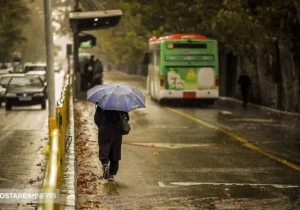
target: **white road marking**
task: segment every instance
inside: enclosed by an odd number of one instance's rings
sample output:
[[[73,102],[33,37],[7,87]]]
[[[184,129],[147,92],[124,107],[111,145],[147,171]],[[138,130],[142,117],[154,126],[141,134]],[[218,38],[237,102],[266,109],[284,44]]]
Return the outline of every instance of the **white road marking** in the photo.
[[[42,130],[44,130],[48,129],[48,118],[47,118],[44,123]]]
[[[159,187],[166,187],[166,185],[162,182],[158,182]]]
[[[215,147],[219,145],[217,144],[193,144],[175,143],[142,143],[138,143],[124,142],[124,144],[134,145],[138,146],[142,146],[155,148],[159,148],[176,149],[180,148],[197,147]]]
[[[300,187],[296,185],[292,185],[276,184],[270,184],[250,183],[212,183],[194,182],[172,182],[171,185],[185,186],[189,186],[206,185],[212,185],[217,186],[221,185],[230,186],[264,186],[271,186],[279,189],[292,188],[298,188]]]
[[[163,125],[154,125],[153,128],[166,129],[187,129],[190,127],[186,126],[177,126],[167,125],[169,126]]]

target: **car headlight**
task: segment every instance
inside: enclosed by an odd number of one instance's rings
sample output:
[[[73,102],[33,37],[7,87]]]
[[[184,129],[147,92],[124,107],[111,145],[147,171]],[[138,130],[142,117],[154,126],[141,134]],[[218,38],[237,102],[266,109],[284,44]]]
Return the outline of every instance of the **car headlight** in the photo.
[[[6,93],[6,97],[15,97],[16,95],[16,93]]]
[[[44,96],[44,94],[42,93],[35,93],[34,96]]]

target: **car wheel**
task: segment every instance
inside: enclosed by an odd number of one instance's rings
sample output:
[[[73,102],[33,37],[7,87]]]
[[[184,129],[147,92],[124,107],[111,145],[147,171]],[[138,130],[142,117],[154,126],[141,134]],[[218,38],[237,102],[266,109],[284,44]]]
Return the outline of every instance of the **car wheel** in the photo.
[[[8,103],[5,104],[5,109],[7,110],[11,110],[12,109],[12,105]]]
[[[43,110],[46,109],[46,101],[43,101],[41,104],[41,106]]]

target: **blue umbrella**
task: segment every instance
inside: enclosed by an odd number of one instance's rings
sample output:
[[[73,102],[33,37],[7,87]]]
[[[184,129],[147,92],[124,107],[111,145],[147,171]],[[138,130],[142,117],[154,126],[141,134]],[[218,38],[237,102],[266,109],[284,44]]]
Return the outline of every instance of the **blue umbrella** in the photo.
[[[96,104],[104,110],[115,110],[120,111],[129,112],[136,109],[145,107],[145,96],[141,92],[136,89],[123,84],[107,83],[108,84],[99,85],[95,86],[87,91],[87,100],[91,102]]]

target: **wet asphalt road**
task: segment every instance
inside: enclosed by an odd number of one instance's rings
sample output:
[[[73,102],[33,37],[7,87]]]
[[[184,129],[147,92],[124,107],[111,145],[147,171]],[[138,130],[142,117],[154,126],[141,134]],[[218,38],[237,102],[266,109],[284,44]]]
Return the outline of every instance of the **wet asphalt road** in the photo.
[[[39,188],[43,174],[45,164],[44,157],[41,153],[41,151],[48,139],[48,110],[41,110],[40,104],[36,106],[20,107],[15,107],[10,111],[6,111],[4,107],[0,107],[0,185],[0,189],[5,188],[15,188],[19,189],[32,188]],[[62,89],[63,79],[63,71],[55,74],[56,90],[56,99],[58,100]],[[18,207],[15,205],[6,205],[0,204],[0,209],[23,209],[26,207],[30,207],[30,205],[21,205]]]
[[[103,180],[103,190],[99,190],[89,195],[81,194],[79,200],[82,204],[87,201],[98,201],[103,208],[110,209],[279,209],[300,209],[300,172],[282,163],[278,162],[259,152],[249,149],[236,139],[234,134],[238,134],[248,141],[255,144],[264,151],[272,152],[282,159],[286,158],[297,164],[299,156],[299,142],[300,136],[299,121],[287,122],[272,118],[271,114],[261,115],[249,110],[243,110],[237,107],[200,106],[160,105],[148,97],[146,102],[148,108],[130,112],[132,130],[130,135],[123,137],[122,157],[119,173],[116,177],[116,183],[107,183]],[[106,74],[105,81],[122,81],[145,92],[145,81],[142,77],[130,76],[116,72]],[[82,103],[79,109],[83,112],[93,112],[93,106],[87,103]],[[232,136],[222,132],[222,128],[230,129]],[[112,191],[106,191],[107,184]],[[197,122],[197,118],[203,121],[204,123]],[[95,128],[89,132],[95,132]]]

